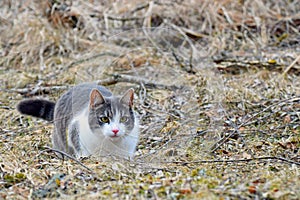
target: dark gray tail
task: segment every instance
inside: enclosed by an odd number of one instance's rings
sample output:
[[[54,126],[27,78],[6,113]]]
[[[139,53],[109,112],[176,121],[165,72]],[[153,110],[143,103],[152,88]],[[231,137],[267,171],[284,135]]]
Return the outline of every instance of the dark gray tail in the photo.
[[[52,121],[54,117],[54,113],[55,103],[47,100],[39,99],[29,99],[27,100],[22,101],[17,105],[17,109],[20,113],[44,119],[48,121]]]

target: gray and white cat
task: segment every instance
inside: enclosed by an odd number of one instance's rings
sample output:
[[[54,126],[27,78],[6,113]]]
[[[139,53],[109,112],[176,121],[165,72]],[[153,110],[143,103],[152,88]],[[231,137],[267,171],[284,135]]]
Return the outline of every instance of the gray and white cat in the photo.
[[[20,113],[37,117],[54,122],[54,129],[52,137],[53,148],[64,152],[77,158],[93,155],[98,155],[102,156],[109,155],[116,155],[125,158],[133,158],[138,141],[139,135],[139,122],[133,110],[134,89],[130,89],[121,97],[113,96],[109,90],[102,86],[92,83],[83,83],[72,88],[60,97],[57,103],[41,99],[32,99],[21,101],[16,107]]]

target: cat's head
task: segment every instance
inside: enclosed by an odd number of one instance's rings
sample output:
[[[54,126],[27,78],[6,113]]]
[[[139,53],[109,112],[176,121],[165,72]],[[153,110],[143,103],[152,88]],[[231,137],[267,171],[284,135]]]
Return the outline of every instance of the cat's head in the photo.
[[[133,106],[134,90],[130,88],[123,96],[119,97],[112,96],[108,97],[103,96],[98,89],[93,89],[90,94],[89,109],[89,124],[92,131],[96,134],[102,134],[106,137],[110,137],[113,140],[117,139],[129,134],[133,130],[135,123],[135,118],[133,110]]]

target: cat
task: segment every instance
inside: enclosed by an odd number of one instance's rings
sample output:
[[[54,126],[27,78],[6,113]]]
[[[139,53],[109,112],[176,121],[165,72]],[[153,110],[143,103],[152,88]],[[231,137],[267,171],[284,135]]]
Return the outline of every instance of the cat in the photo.
[[[96,155],[103,156],[112,155],[130,159],[133,159],[136,148],[139,138],[139,121],[137,115],[133,109],[134,90],[130,89],[120,97],[116,97],[106,88],[95,83],[82,83],[72,88],[62,95],[55,104],[54,102],[42,99],[30,99],[21,101],[17,106],[17,110],[22,114],[26,114],[54,122],[54,130],[52,134],[52,139],[53,149],[62,151],[76,158],[87,157],[91,155]]]

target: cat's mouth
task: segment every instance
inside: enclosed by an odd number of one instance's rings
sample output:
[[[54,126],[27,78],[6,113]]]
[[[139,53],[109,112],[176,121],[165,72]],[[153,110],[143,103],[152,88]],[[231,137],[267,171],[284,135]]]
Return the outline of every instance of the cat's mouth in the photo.
[[[113,135],[109,136],[111,139],[116,139],[122,137],[119,135]]]

